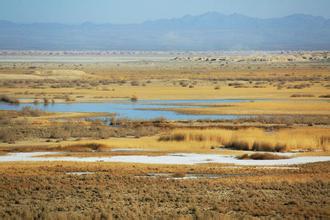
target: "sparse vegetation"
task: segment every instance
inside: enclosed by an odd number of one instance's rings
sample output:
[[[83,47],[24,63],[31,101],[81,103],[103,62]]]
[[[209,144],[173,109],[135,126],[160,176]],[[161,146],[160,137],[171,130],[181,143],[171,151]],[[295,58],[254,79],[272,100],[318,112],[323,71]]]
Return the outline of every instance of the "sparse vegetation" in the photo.
[[[117,127],[110,127],[106,124],[100,121],[74,120],[59,122],[51,122],[43,121],[44,124],[36,123],[22,119],[16,119],[16,117],[36,117],[48,114],[38,109],[34,109],[30,107],[24,107],[21,111],[9,113],[4,112],[0,112],[0,119],[3,123],[0,124],[0,140],[9,143],[14,143],[15,141],[39,138],[44,139],[50,139],[65,140],[75,138],[83,138],[81,137],[89,138],[102,139],[112,137],[122,137],[131,136],[138,137],[154,135],[158,133],[161,128],[156,125],[162,122],[160,122],[134,123],[123,120],[116,120]]]
[[[27,106],[23,107],[19,112],[19,115],[24,116],[38,117],[46,114],[45,112],[39,109],[35,109],[29,106]]]
[[[225,168],[211,164],[207,166],[173,166],[141,165],[127,166],[126,164],[88,163],[32,163],[6,164],[0,164],[1,171],[0,180],[2,184],[0,188],[0,202],[4,205],[0,206],[0,219],[7,219],[69,219],[145,219],[149,218],[182,219],[240,219],[261,217],[266,218],[296,219],[309,217],[317,219],[328,219],[329,180],[329,163],[320,163],[301,166],[297,169],[258,169],[249,167],[237,169]],[[151,172],[164,173],[178,173],[180,177],[185,173],[210,173],[223,175],[223,177],[210,179],[196,179],[178,180],[154,177],[150,178],[138,176]],[[93,173],[85,175],[69,175],[65,173],[74,171],[88,171]],[[243,172],[244,176],[240,176]]]

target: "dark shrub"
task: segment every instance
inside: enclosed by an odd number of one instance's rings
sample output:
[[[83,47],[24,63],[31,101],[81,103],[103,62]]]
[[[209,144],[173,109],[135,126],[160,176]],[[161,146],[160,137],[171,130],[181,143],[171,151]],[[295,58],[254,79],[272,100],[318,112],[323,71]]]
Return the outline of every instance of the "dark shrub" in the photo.
[[[137,102],[138,101],[138,97],[134,95],[130,98],[131,103],[132,102]]]
[[[19,104],[19,100],[15,98],[9,97],[5,95],[1,95],[0,98],[0,102],[5,102],[11,104]]]
[[[268,153],[254,153],[254,154],[247,155],[249,154],[244,154],[240,156],[237,157],[237,159],[248,160],[248,159],[255,160],[276,160],[283,159],[287,159],[290,157],[284,156]]]
[[[250,150],[249,145],[247,142],[241,141],[232,141],[228,143],[225,146],[225,148],[228,148],[238,150]]]

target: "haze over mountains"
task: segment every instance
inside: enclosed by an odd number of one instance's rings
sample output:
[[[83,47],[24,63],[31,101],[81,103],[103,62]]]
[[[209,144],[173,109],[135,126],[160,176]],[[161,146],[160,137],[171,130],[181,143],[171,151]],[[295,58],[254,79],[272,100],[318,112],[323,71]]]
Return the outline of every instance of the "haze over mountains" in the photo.
[[[85,23],[78,25],[71,25],[52,23],[19,24],[8,21],[0,21],[0,49],[49,50],[330,50],[330,19],[302,14],[296,14],[281,18],[263,19],[250,17],[238,14],[226,15],[214,12],[210,12],[199,16],[192,16],[188,15],[180,18],[149,21],[139,24],[101,24]]]

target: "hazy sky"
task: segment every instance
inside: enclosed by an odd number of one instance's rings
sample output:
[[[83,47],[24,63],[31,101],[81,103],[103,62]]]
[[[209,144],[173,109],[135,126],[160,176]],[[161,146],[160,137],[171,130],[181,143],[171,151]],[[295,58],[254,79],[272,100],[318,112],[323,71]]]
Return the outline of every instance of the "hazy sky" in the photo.
[[[238,13],[261,18],[278,17],[296,13],[302,13],[314,15],[319,15],[330,19],[330,0],[0,0],[0,20],[7,20],[26,23],[35,22],[81,23],[88,21],[99,23],[138,23],[143,21],[164,18],[180,17],[187,14],[195,15],[204,13],[210,11],[217,11],[225,14]]]

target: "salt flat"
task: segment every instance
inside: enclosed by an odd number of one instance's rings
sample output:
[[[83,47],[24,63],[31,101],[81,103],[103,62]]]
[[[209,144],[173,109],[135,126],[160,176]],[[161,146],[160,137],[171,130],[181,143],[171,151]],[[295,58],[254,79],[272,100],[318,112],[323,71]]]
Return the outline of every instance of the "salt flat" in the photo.
[[[311,156],[293,157],[288,159],[272,160],[242,160],[238,159],[234,156],[209,154],[192,154],[194,153],[171,154],[160,156],[128,155],[130,156],[117,156],[107,157],[103,156],[97,157],[77,157],[69,156],[71,157],[56,156],[62,154],[59,152],[32,152],[30,153],[10,153],[0,157],[0,162],[19,162],[23,161],[40,162],[65,161],[72,162],[112,162],[133,163],[156,164],[190,165],[206,163],[212,163],[231,164],[247,166],[270,166],[293,165],[304,164],[309,163],[330,161],[330,156]]]

